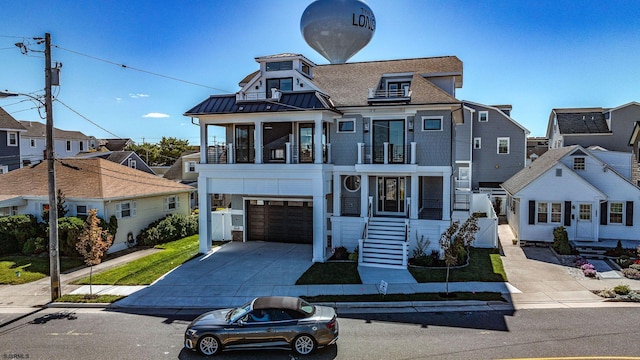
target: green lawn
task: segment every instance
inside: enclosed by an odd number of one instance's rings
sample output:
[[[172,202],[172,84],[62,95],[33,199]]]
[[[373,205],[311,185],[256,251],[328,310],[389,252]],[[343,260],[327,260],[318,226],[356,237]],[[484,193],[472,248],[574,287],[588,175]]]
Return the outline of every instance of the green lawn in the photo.
[[[362,284],[357,268],[357,262],[326,262],[324,263],[315,263],[296,281],[296,285],[332,284]]]
[[[344,295],[330,295],[308,296],[301,297],[310,303],[333,302],[385,302],[408,301],[441,301],[464,300],[493,301],[507,302],[500,293],[492,292],[452,292],[447,296],[443,296],[437,293],[394,294],[380,295],[382,294]]]
[[[86,303],[112,303],[124,298],[124,296],[114,295],[96,295],[92,296],[80,294],[76,294],[74,295],[70,294],[66,294],[56,299],[56,302]]]
[[[185,262],[195,257],[198,253],[198,235],[188,237],[156,246],[156,248],[163,249],[163,251],[138,259],[112,269],[104,271],[93,275],[92,281],[94,285],[146,285],[150,284],[166,273]],[[75,284],[84,285],[89,284],[89,276],[73,282]]]
[[[0,284],[11,284],[13,285],[22,284],[38,280],[43,278],[49,276],[50,267],[49,262],[49,257],[14,255],[16,256],[8,256],[0,257]],[[61,258],[60,263],[60,271],[63,272],[83,265],[82,259],[78,258]]]
[[[450,269],[449,282],[468,282],[472,281],[485,282],[506,282],[507,278],[500,256],[495,249],[486,249],[470,248],[470,254],[469,265],[462,268]],[[409,267],[409,271],[419,283],[430,282],[446,282],[446,268],[438,269],[429,268]]]

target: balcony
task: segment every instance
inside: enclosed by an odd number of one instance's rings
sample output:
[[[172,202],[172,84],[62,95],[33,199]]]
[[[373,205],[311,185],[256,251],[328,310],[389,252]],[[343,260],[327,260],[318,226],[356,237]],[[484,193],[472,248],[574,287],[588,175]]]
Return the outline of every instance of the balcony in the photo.
[[[358,153],[357,164],[416,164],[416,151],[417,143],[413,142],[409,145],[399,146],[386,142],[381,145],[366,146],[362,143],[357,143]]]
[[[316,163],[314,148],[294,146],[291,143],[287,142],[280,146],[266,146],[262,148],[264,160],[257,163],[255,156],[255,149],[236,149],[233,144],[210,146],[207,152],[207,164],[223,164],[246,163],[285,164],[289,164]],[[331,144],[323,145],[322,163],[331,163]]]
[[[370,87],[369,89],[368,103],[387,102],[410,102],[411,98],[412,91],[407,87],[403,88],[395,89],[388,89],[376,90]]]

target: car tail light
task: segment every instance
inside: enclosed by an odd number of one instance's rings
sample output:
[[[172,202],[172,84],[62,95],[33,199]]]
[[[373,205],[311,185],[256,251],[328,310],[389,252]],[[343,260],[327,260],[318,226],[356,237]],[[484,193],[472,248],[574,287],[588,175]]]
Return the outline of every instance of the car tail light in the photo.
[[[333,329],[335,327],[337,320],[335,316],[326,324],[326,327],[329,329]]]

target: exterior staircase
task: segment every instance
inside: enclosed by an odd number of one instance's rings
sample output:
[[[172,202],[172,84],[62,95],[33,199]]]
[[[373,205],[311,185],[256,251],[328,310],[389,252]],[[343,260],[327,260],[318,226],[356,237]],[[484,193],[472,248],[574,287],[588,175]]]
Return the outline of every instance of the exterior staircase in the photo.
[[[371,217],[369,220],[365,237],[360,250],[359,266],[364,266],[405,269],[407,268],[407,250],[406,233],[407,219],[399,218]]]

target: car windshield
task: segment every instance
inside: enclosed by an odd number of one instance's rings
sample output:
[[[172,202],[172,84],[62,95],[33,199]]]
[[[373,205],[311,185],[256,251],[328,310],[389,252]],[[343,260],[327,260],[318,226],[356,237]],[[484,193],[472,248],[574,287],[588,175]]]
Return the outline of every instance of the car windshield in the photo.
[[[234,322],[241,318],[248,313],[251,309],[251,302],[249,302],[240,307],[235,308],[229,311],[226,316],[226,320],[229,321]]]

